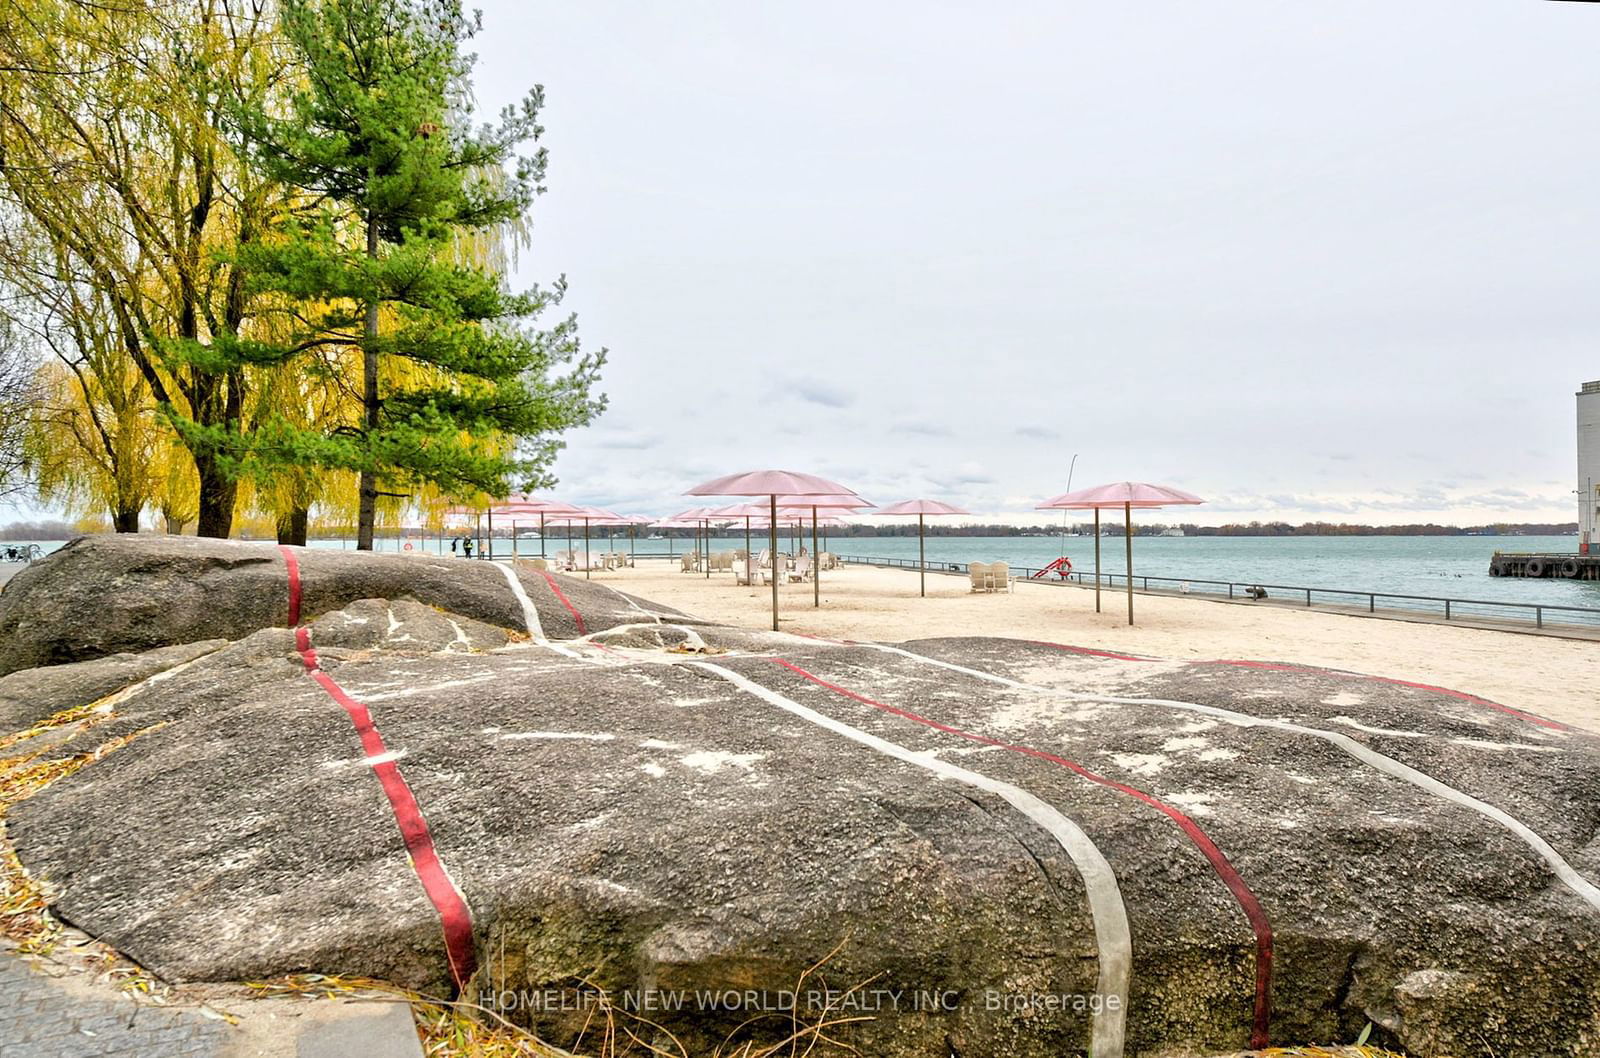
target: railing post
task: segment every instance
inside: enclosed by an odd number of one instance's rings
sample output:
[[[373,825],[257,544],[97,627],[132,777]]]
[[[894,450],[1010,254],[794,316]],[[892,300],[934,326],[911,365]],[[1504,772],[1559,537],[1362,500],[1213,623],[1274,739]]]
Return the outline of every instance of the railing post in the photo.
[[[1369,613],[1375,613],[1375,594],[1369,594]]]
[[[1234,596],[1234,584],[1231,582],[1229,582],[1228,587],[1228,596],[1231,600]]]
[[[1306,589],[1306,606],[1309,607],[1312,605],[1312,593],[1311,589]]]
[[[1447,598],[1444,602],[1444,619],[1448,621],[1451,619],[1451,601]]]
[[[1542,616],[1542,606],[1535,606],[1536,618],[1536,626],[1542,629],[1543,625]]]

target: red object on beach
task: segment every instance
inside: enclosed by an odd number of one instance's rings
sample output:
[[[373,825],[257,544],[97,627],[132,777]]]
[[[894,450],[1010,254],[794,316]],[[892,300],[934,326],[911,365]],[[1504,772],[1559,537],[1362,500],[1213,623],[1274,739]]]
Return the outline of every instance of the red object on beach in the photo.
[[[919,560],[920,594],[925,597],[926,564],[925,559],[925,516],[930,515],[970,515],[971,512],[940,501],[928,499],[914,499],[894,503],[873,513],[884,516],[903,515],[917,515],[919,522]]]
[[[1032,579],[1038,579],[1046,577],[1050,572],[1055,572],[1063,580],[1069,576],[1073,568],[1070,558],[1064,555],[1032,574]]]
[[[1093,509],[1095,513],[1095,573],[1096,611],[1100,610],[1100,585],[1099,560],[1100,546],[1099,513],[1102,508],[1123,508],[1125,516],[1125,533],[1127,565],[1128,624],[1133,625],[1132,551],[1131,512],[1133,508],[1147,509],[1173,505],[1188,505],[1205,503],[1200,497],[1169,486],[1123,481],[1066,493],[1037,504],[1036,509]]]

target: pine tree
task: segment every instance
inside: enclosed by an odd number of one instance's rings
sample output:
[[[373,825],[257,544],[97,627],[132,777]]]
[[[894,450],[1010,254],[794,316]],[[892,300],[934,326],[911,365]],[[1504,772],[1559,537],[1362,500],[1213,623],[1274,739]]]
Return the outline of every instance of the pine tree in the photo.
[[[232,457],[234,472],[270,476],[288,467],[353,471],[360,475],[359,548],[371,549],[377,499],[428,485],[459,495],[545,487],[561,430],[587,422],[603,408],[605,398],[591,394],[606,354],[582,354],[573,316],[540,330],[534,321],[561,302],[566,283],[516,294],[468,251],[475,237],[521,223],[542,186],[545,151],[518,158],[518,147],[539,137],[540,88],[501,113],[498,124],[469,128],[471,58],[461,48],[479,27],[453,0],[283,0],[281,29],[304,81],[280,113],[242,108],[237,123],[244,147],[272,178],[304,192],[298,208],[237,252],[264,303],[261,332],[214,340],[211,354],[244,363],[293,365],[346,387],[351,414],[309,426],[287,414],[264,421]]]

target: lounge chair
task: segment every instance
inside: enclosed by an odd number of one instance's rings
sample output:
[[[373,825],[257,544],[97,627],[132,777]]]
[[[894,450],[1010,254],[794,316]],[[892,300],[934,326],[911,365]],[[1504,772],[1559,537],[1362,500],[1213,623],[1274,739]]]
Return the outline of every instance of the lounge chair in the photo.
[[[680,572],[688,573],[694,571],[696,567],[695,556],[693,552],[683,554],[680,558]]]
[[[990,591],[1005,591],[1009,593],[1014,591],[1014,579],[1011,575],[1009,564],[1003,561],[997,561],[989,565],[989,575]]]
[[[812,575],[812,561],[810,555],[802,554],[796,559],[793,574],[794,579],[804,581]]]
[[[983,592],[992,590],[989,574],[989,568],[987,563],[973,562],[968,565],[970,580],[970,592]]]

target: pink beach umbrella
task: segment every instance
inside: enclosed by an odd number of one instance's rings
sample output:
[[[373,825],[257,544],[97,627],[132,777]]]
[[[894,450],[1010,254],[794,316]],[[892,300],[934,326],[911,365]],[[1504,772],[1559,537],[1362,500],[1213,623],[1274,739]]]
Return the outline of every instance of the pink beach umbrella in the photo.
[[[840,494],[836,495],[804,496],[793,495],[777,497],[780,518],[786,512],[799,513],[802,517],[801,528],[803,533],[805,515],[809,515],[811,521],[812,537],[814,607],[820,607],[820,565],[818,561],[819,550],[818,546],[819,510],[843,511],[848,510],[863,510],[876,506],[853,494]]]
[[[751,502],[745,502],[714,509],[710,512],[713,517],[743,520],[744,524],[746,548],[747,577],[753,584],[753,579],[749,575],[753,568],[750,564],[753,560],[751,553],[751,532],[753,521],[755,525],[765,527],[765,520],[769,513],[767,505]]]
[[[777,529],[779,498],[856,496],[853,490],[814,475],[782,470],[761,470],[729,475],[702,483],[688,490],[687,494],[695,496],[767,496],[771,524],[769,528],[771,552],[777,553]],[[778,578],[774,575],[772,586],[772,629],[778,631]]]
[[[919,531],[919,574],[921,578],[921,595],[925,598],[925,516],[930,515],[971,515],[969,511],[936,500],[926,499],[913,499],[889,505],[874,512],[878,516],[905,515],[917,514]]]
[[[1036,509],[1093,509],[1095,513],[1095,573],[1096,611],[1100,612],[1100,509],[1122,507],[1125,515],[1125,529],[1128,618],[1129,625],[1133,624],[1131,511],[1135,508],[1146,509],[1175,505],[1189,505],[1205,503],[1200,497],[1171,487],[1138,482],[1117,482],[1062,494],[1038,504]]]
[[[702,506],[689,509],[672,516],[670,520],[689,523],[696,529],[695,548],[697,557],[702,554],[702,536],[704,540],[703,557],[701,564],[704,568],[706,579],[709,579],[710,569],[709,556],[710,522],[721,518],[716,509],[708,506]]]
[[[648,524],[653,528],[671,529],[678,528],[687,528],[698,529],[699,525],[698,521],[673,516],[654,520]],[[673,539],[669,532],[667,536],[669,557],[673,554],[672,545]]]
[[[636,547],[637,529],[652,524],[653,520],[650,516],[636,515],[623,515],[628,527],[630,550],[630,566],[636,563]]]
[[[517,556],[516,524],[519,517],[538,514],[540,521],[541,557],[545,557],[545,521],[549,515],[577,513],[578,507],[556,500],[523,494],[513,496],[490,508],[490,516],[497,514],[511,518],[513,529],[513,559]]]
[[[551,519],[556,524],[564,524],[568,526],[569,547],[571,551],[571,527],[581,521],[584,527],[585,559],[585,578],[590,580],[590,526],[595,524],[604,525],[623,524],[623,516],[602,508],[586,506],[577,506],[570,512],[563,513]]]

